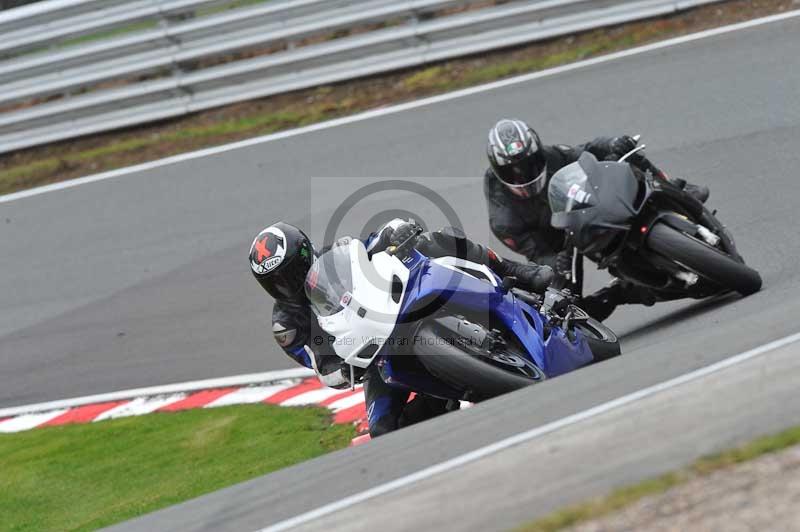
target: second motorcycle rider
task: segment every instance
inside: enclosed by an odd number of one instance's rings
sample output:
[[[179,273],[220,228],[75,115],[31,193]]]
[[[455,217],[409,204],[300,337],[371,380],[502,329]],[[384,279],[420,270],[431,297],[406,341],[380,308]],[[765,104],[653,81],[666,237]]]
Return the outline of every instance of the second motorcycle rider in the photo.
[[[490,228],[496,237],[510,249],[539,264],[552,266],[561,283],[572,281],[573,251],[566,248],[565,233],[550,226],[552,213],[548,201],[547,190],[551,177],[563,167],[576,161],[584,151],[590,152],[600,160],[616,160],[636,148],[638,142],[627,134],[613,138],[601,137],[579,146],[557,145],[544,145],[535,131],[527,123],[517,119],[502,119],[489,132],[487,151],[489,166],[484,175],[484,193],[488,206]],[[596,319],[601,321],[609,317],[618,305],[636,303],[651,306],[656,300],[649,292],[632,284],[615,279],[606,287],[582,299],[581,307]],[[702,202],[706,201],[709,194],[708,189],[683,182],[684,190]],[[581,295],[583,275],[582,257],[575,263],[576,277],[576,292]],[[664,173],[651,165],[650,169],[663,179],[669,179]]]

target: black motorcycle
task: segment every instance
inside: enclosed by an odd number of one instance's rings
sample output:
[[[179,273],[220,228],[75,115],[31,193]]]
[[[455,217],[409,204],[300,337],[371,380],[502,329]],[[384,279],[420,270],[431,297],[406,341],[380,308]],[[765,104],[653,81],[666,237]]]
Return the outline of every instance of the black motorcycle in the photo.
[[[599,161],[590,153],[584,153],[577,162],[563,168],[553,176],[549,185],[549,201],[553,213],[551,223],[555,228],[564,230],[576,256],[580,253],[597,263],[600,269],[608,269],[614,276],[652,289],[657,299],[702,298],[733,290],[745,296],[757,292],[763,284],[758,272],[747,266],[737,250],[732,236],[725,226],[695,198],[685,192],[680,181],[668,179],[642,153],[642,144],[618,161]]]

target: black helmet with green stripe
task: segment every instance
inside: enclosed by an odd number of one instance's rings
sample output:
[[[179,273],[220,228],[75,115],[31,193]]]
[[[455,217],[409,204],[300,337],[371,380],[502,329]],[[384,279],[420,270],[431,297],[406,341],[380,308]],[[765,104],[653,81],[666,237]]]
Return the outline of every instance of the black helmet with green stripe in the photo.
[[[489,133],[487,153],[493,175],[498,179],[516,195],[525,198],[540,194],[545,188],[546,184],[547,166],[540,139],[536,132],[522,120],[514,119],[502,119],[496,123]]]

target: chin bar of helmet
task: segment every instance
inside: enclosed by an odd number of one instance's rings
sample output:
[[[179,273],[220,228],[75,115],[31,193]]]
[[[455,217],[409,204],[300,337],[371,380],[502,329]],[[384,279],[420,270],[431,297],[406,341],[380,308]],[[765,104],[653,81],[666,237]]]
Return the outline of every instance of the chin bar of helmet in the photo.
[[[502,179],[497,173],[493,172],[497,179],[501,181],[504,185],[510,188],[524,188],[532,185],[536,183],[545,177],[547,171],[547,167],[545,166],[541,173],[530,181],[522,184],[510,183]]]

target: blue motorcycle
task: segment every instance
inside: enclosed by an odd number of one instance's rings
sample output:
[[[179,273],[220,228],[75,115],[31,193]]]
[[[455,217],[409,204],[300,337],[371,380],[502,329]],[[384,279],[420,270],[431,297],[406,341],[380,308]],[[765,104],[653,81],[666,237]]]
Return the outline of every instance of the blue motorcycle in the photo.
[[[376,365],[383,380],[390,385],[441,398],[476,402],[503,394],[620,354],[619,342],[611,330],[591,318],[576,305],[570,291],[550,289],[542,296],[514,289],[514,278],[499,279],[487,266],[454,257],[428,258],[413,248],[414,238],[400,245],[375,254],[368,253],[364,243],[356,239],[342,239],[315,262],[306,279],[306,291],[321,328],[329,334],[335,352],[350,366],[352,381],[356,383],[369,365]]]

